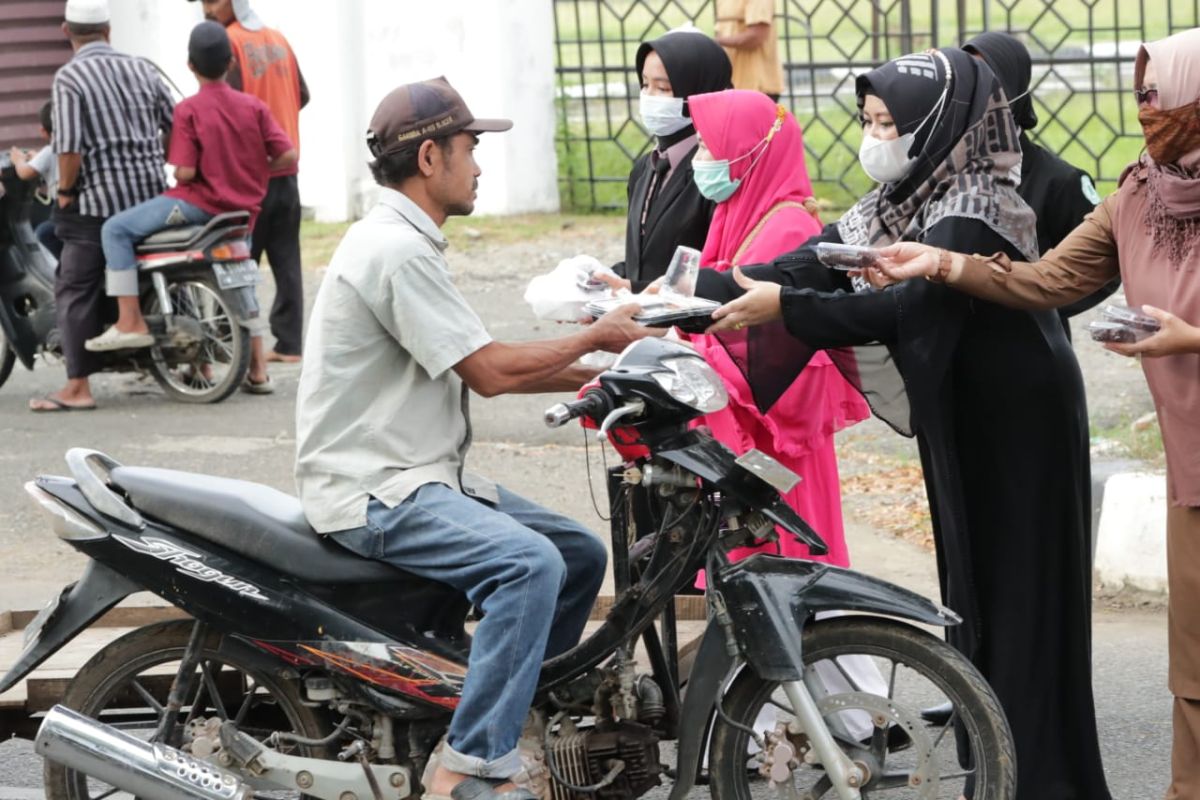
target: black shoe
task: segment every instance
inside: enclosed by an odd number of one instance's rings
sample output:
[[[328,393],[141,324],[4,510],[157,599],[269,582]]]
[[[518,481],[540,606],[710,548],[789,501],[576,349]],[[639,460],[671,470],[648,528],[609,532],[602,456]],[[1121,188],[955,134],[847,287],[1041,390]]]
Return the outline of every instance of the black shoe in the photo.
[[[939,705],[923,709],[920,713],[921,718],[927,722],[937,726],[943,726],[947,724],[954,712],[953,703],[947,702]]]
[[[912,746],[912,740],[908,733],[898,725],[892,724],[888,729],[886,739],[886,749],[888,753],[893,753],[905,750]],[[869,749],[872,743],[871,736],[859,742],[863,747]]]

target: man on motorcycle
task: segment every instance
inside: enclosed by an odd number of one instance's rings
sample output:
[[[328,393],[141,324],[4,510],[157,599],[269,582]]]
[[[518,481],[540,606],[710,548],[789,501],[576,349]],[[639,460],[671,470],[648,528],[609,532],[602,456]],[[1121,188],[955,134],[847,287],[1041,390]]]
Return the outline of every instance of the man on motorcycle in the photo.
[[[261,99],[233,90],[224,79],[232,60],[232,46],[223,26],[207,20],[193,27],[188,44],[188,65],[200,85],[199,92],[178,104],[168,160],[175,168],[176,186],[157,196],[114,215],[104,223],[101,233],[106,266],[106,287],[109,295],[118,298],[119,319],[101,334],[86,341],[86,348],[92,352],[148,347],[155,343],[141,310],[135,244],[163,227],[185,224],[200,225],[220,213],[246,209],[256,216],[272,170],[293,165],[299,157],[294,146]],[[246,385],[264,387],[269,383],[264,357],[255,351]]]
[[[460,589],[485,615],[474,634],[465,683],[438,766],[425,788],[429,796],[484,800],[500,795],[529,796],[509,782],[522,768],[516,745],[534,693],[542,659],[566,651],[578,641],[603,578],[607,554],[601,541],[582,526],[462,470],[471,439],[467,389],[487,397],[505,393],[574,390],[596,373],[573,363],[593,349],[617,351],[649,332],[632,321],[636,305],[617,309],[579,333],[558,339],[509,344],[494,341],[455,286],[442,251],[449,245],[439,229],[449,216],[472,213],[480,170],[472,155],[481,132],[509,130],[511,121],[476,119],[444,77],[397,87],[376,108],[368,133],[372,172],[380,187],[377,205],[348,231],[334,255],[314,303],[297,400],[297,485],[309,523],[348,549]]]

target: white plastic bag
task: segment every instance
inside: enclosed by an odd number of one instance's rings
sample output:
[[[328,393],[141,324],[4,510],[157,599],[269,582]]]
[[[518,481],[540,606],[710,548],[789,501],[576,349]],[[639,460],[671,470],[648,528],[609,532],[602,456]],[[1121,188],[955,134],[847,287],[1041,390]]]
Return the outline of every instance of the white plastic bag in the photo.
[[[525,291],[524,298],[531,307],[535,316],[541,320],[576,322],[588,315],[583,312],[584,305],[591,301],[612,296],[607,286],[590,290],[583,286],[595,272],[612,272],[592,256],[578,255],[563,260],[549,273],[533,278]]]

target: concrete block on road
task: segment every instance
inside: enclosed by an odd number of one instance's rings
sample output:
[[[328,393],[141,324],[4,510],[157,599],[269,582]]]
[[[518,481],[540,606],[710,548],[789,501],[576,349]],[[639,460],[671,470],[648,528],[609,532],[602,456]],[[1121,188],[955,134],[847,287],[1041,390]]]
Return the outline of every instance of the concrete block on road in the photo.
[[[1105,483],[1095,563],[1096,574],[1103,585],[1118,588],[1126,586],[1146,591],[1165,592],[1167,588],[1166,553],[1166,481],[1161,473],[1130,472],[1112,475]]]

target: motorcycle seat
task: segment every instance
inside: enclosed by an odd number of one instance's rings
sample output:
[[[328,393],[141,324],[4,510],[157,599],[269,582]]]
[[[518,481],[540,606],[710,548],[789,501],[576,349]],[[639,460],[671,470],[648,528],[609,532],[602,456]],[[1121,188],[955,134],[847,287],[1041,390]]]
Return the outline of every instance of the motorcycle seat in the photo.
[[[194,225],[174,226],[158,231],[143,239],[135,246],[136,254],[147,254],[191,249],[209,237],[215,232],[222,229],[247,228],[249,221],[249,213],[244,211],[235,211],[216,215],[203,225]],[[248,230],[243,232],[248,236]]]
[[[137,511],[309,583],[322,584],[401,582],[410,585],[434,582],[381,562],[360,557],[317,533],[309,526],[298,499],[275,489],[257,483],[166,469],[121,466],[111,469],[110,481],[126,493]]]

